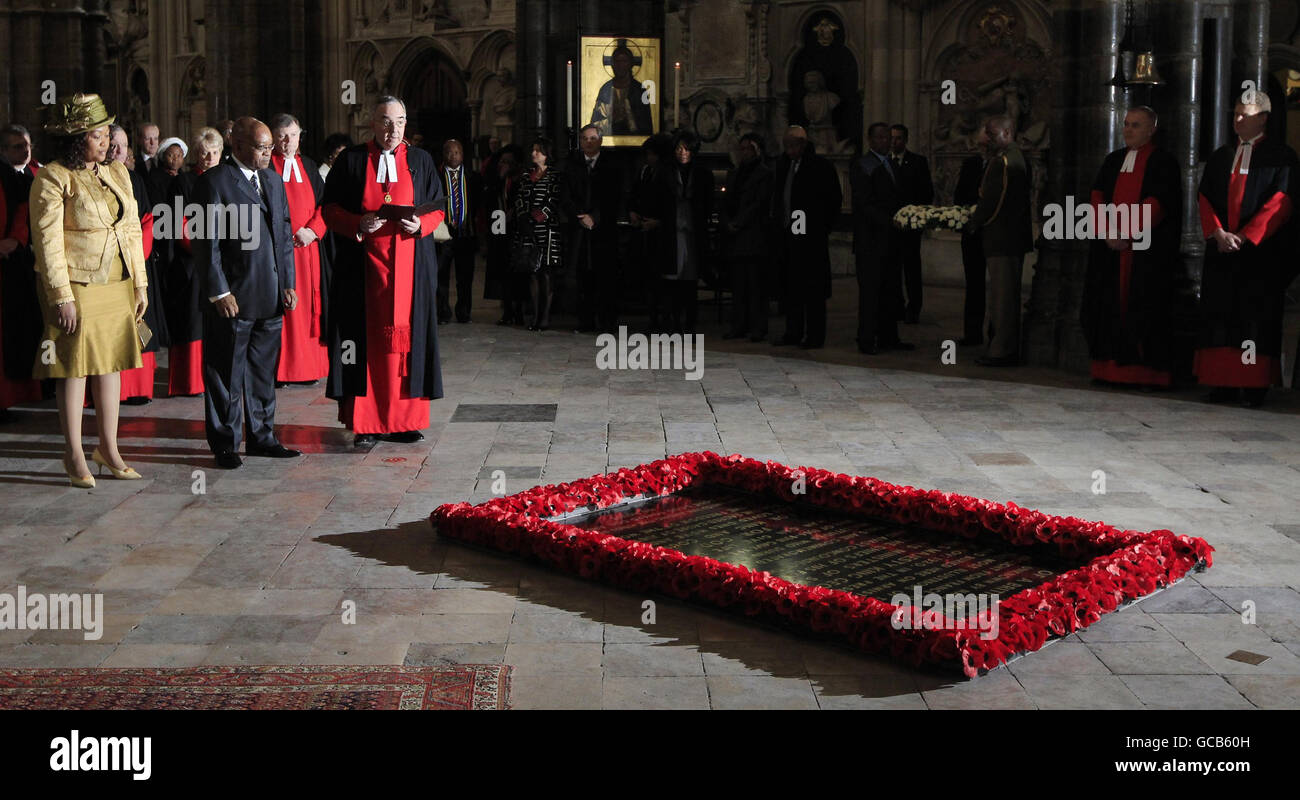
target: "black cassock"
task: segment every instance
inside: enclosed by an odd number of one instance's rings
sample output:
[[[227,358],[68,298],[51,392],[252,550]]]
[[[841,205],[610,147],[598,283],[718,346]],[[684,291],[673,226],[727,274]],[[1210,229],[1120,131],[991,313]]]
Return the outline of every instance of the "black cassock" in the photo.
[[[1174,157],[1158,147],[1152,149],[1146,159],[1137,199],[1125,201],[1143,203],[1154,199],[1159,209],[1159,223],[1155,207],[1152,211],[1153,228],[1147,250],[1134,249],[1128,279],[1126,310],[1121,308],[1121,253],[1109,248],[1104,240],[1094,240],[1091,245],[1081,312],[1082,325],[1092,361],[1113,362],[1120,366],[1139,365],[1166,372],[1172,369],[1169,334],[1174,281],[1179,270],[1182,203],[1179,165]],[[1124,147],[1107,155],[1092,186],[1092,203],[1126,202],[1113,197],[1128,149]]]
[[[2,344],[5,376],[14,381],[30,380],[42,337],[44,326],[38,293],[34,254],[28,239],[5,258],[0,258],[0,280],[4,289],[0,293],[3,305],[0,317],[3,321]],[[16,172],[6,164],[0,163],[0,190],[5,193],[4,219],[0,219],[0,239],[12,237],[21,239],[16,228],[28,229],[27,206],[32,179],[29,174]]]
[[[1284,292],[1300,265],[1295,253],[1296,235],[1293,207],[1299,164],[1296,153],[1284,144],[1264,137],[1254,144],[1235,231],[1229,227],[1229,201],[1230,173],[1236,160],[1237,142],[1216,150],[1206,164],[1198,192],[1203,234],[1207,239],[1201,283],[1200,325],[1198,334],[1197,375],[1202,384],[1221,386],[1267,386],[1279,376]],[[1220,253],[1211,236],[1219,225],[1248,239],[1236,253]],[[1255,342],[1257,365],[1256,370],[1239,363],[1244,341]],[[1263,366],[1275,371],[1271,377],[1257,374]]]
[[[352,237],[340,233],[335,238],[329,289],[329,343],[330,367],[326,395],[333,399],[366,395],[366,286],[367,258],[362,244]],[[416,239],[412,291],[409,396],[437,399],[443,396],[435,314],[438,266],[434,236],[428,235]],[[326,208],[334,204],[350,214],[359,215],[366,213],[362,205],[369,153],[369,144],[361,144],[343,150],[327,176],[322,206],[326,222],[332,228]],[[426,151],[407,145],[406,157],[413,188],[415,206],[433,203],[440,208],[446,207],[441,183],[432,158]],[[355,342],[355,357],[343,364],[343,342]]]
[[[152,242],[150,254],[145,259],[146,275],[148,282],[147,293],[148,305],[145,312],[144,321],[153,334],[142,352],[158,352],[160,348],[170,346],[170,340],[164,308],[166,295],[163,271],[159,266],[163,254],[171,252],[166,243],[157,241],[150,231],[143,235]],[[132,187],[142,225],[153,225],[152,209],[145,178],[136,171],[129,171]]]

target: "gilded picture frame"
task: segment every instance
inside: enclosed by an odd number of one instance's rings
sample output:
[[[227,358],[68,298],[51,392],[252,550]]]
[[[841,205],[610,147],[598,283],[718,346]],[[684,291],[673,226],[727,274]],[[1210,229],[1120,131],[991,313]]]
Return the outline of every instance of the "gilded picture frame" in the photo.
[[[639,146],[651,135],[661,130],[660,102],[664,93],[661,80],[662,66],[662,40],[654,38],[614,36],[582,36],[579,42],[579,92],[575,111],[576,127],[594,124],[600,126],[604,146]]]

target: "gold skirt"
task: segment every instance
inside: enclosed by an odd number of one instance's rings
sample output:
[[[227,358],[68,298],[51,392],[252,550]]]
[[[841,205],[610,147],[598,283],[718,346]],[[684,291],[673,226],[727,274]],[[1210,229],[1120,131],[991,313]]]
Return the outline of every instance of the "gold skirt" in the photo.
[[[130,277],[103,285],[71,283],[78,315],[76,332],[71,335],[64,333],[58,325],[57,308],[43,304],[45,327],[33,370],[34,378],[73,378],[114,373],[142,366],[141,349],[134,317],[135,292]]]

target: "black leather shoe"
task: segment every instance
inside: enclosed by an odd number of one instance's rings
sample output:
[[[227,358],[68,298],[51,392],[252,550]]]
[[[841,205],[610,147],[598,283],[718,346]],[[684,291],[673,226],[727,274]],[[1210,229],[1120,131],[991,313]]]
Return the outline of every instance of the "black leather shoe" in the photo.
[[[456,319],[457,323],[463,324],[468,323],[472,320],[469,316],[465,316],[457,315]]]
[[[984,356],[976,359],[975,363],[980,366],[989,367],[1013,367],[1018,366],[1018,359],[1010,357],[1000,357]]]
[[[439,316],[437,321],[439,325],[443,325],[447,324],[452,320],[448,317]]]
[[[143,396],[132,396],[121,401],[121,405],[136,406],[141,406],[149,404],[152,402],[150,398]]]
[[[376,434],[357,434],[354,438],[354,447],[360,448],[371,447],[378,443],[380,437]]]
[[[246,456],[253,456],[275,458],[292,458],[302,455],[300,451],[289,449],[278,443],[277,443],[271,446],[265,447],[250,446],[246,447]]]
[[[820,349],[823,347],[823,343],[817,342],[803,342],[798,345],[802,349],[808,350],[813,349]]]
[[[903,341],[898,341],[885,345],[885,349],[904,351],[911,351],[916,349],[915,344]]]
[[[792,340],[785,337],[781,337],[772,341],[772,346],[792,346],[800,344],[797,340]]]
[[[384,441],[400,443],[414,443],[424,439],[423,434],[419,431],[405,431],[385,434],[380,437]]]
[[[236,469],[241,467],[243,462],[238,454],[229,450],[225,450],[214,453],[217,466],[222,469]]]
[[[1206,395],[1205,400],[1211,403],[1221,403],[1234,402],[1238,400],[1240,396],[1240,390],[1233,387],[1215,387]]]

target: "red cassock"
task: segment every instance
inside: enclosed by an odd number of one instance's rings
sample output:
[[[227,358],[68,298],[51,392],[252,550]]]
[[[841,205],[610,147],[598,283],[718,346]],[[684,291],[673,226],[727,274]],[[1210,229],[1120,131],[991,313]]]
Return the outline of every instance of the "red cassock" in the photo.
[[[1132,172],[1119,171],[1115,181],[1110,204],[1133,207],[1137,203],[1151,206],[1151,223],[1152,229],[1164,220],[1164,209],[1156,197],[1142,197],[1142,190],[1148,161],[1154,146],[1150,144],[1136,150]],[[1113,359],[1094,359],[1091,363],[1091,377],[1115,383],[1160,386],[1169,386],[1172,382],[1172,374],[1166,370],[1152,368],[1144,364],[1119,364]],[[1109,299],[1118,304],[1121,319],[1129,315],[1130,289],[1134,266],[1134,250],[1130,248],[1119,252],[1119,265],[1118,296]],[[1094,208],[1098,239],[1108,238],[1102,207],[1106,201],[1101,191],[1095,189],[1091,194],[1091,201]],[[1124,216],[1129,229],[1117,232],[1121,238],[1132,239],[1138,231],[1140,220]]]
[[[121,386],[120,399],[125,400],[132,397],[143,397],[152,398],[154,394],[154,379],[156,367],[156,354],[152,352],[141,352],[142,366],[138,368],[128,369],[121,372]],[[151,211],[146,211],[141,221],[143,248],[144,257],[146,261],[151,257],[154,243],[154,218]]]
[[[33,379],[27,380],[12,380],[6,377],[4,370],[3,349],[0,346],[0,409],[6,409],[22,403],[40,401],[42,397],[39,381]],[[12,238],[18,241],[22,247],[29,243],[27,203],[21,203],[16,210],[11,225],[5,193],[0,191],[0,240]],[[3,307],[2,295],[4,287],[0,285],[0,308]],[[0,331],[3,331],[3,320],[0,318]]]
[[[420,430],[430,426],[430,399],[411,397],[409,376],[411,339],[411,317],[416,249],[415,236],[404,233],[396,221],[388,221],[375,234],[363,235],[365,270],[366,393],[361,396],[348,395],[339,399],[339,421],[357,434],[381,434]],[[377,211],[383,205],[413,205],[414,195],[404,143],[395,149],[397,180],[382,184],[376,181],[380,150],[373,142],[369,145],[362,208],[366,212]],[[360,216],[332,206],[330,224],[336,230],[358,230]],[[421,235],[429,235],[445,215],[440,209],[421,216]]]
[[[307,171],[316,167],[305,165],[301,157],[295,154],[296,171],[292,171],[285,185],[290,212],[291,230],[295,233],[304,228],[311,230],[318,238],[305,247],[294,246],[296,291],[299,303],[295,309],[284,313],[280,361],[276,380],[284,382],[303,382],[319,380],[327,375],[329,370],[328,352],[321,327],[323,303],[319,239],[326,234],[326,226],[321,214],[317,192]],[[284,176],[285,161],[282,155],[272,154],[272,169]]]

